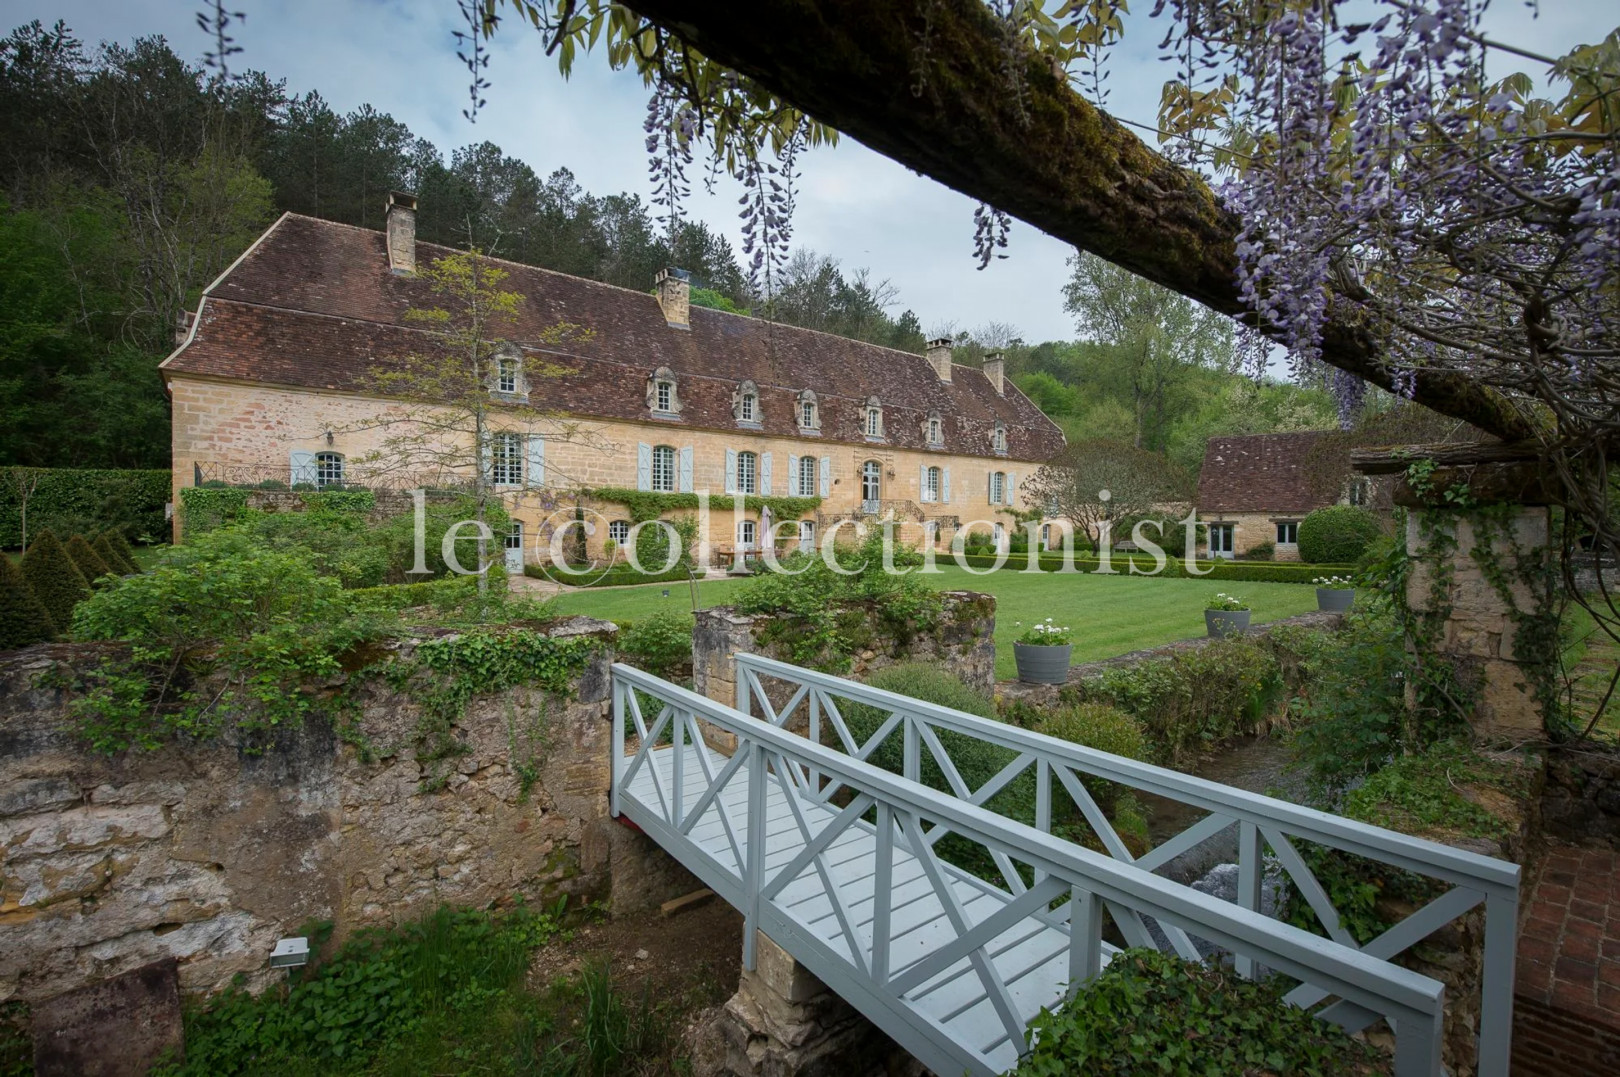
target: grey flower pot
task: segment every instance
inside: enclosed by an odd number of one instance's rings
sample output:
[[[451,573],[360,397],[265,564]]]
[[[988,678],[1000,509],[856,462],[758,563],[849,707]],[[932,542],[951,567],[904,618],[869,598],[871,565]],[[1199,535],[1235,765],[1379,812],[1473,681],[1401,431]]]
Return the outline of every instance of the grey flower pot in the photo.
[[[1354,589],[1329,588],[1317,587],[1316,592],[1320,611],[1343,613],[1351,609],[1355,594]]]
[[[1236,611],[1212,610],[1205,609],[1206,629],[1209,637],[1218,638],[1230,635],[1241,635],[1249,629],[1251,610]]]
[[[1028,683],[1061,684],[1066,682],[1070,665],[1072,644],[1049,646],[1014,643],[1018,680]]]

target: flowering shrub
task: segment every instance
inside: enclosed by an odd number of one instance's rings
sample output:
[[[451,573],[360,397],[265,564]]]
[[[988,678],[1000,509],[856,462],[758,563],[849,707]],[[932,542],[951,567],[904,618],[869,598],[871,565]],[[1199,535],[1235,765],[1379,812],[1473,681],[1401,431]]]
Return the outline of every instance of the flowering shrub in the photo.
[[[1354,582],[1351,577],[1334,575],[1314,578],[1312,582],[1316,587],[1328,589],[1354,589]]]
[[[1043,621],[1037,622],[1020,633],[1014,642],[1028,646],[1062,646],[1072,643],[1072,631],[1070,626],[1056,626],[1051,618],[1047,618]],[[1021,622],[1015,622],[1015,627],[1021,627]]]
[[[1239,598],[1222,592],[1216,594],[1206,601],[1206,610],[1232,612],[1248,611],[1250,607]]]

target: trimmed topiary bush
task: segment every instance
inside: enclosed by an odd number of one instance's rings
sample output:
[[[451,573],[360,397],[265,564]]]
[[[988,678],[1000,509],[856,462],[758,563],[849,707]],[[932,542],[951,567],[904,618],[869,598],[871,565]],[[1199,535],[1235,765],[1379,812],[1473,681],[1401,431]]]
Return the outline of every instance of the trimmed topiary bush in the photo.
[[[127,538],[122,531],[116,528],[112,528],[105,532],[104,536],[112,547],[117,550],[124,563],[129,566],[129,572],[141,572],[140,564],[136,561],[134,550]]]
[[[62,543],[48,529],[41,532],[24,555],[21,566],[22,575],[53,625],[60,631],[70,624],[75,606],[90,596],[90,586]]]
[[[138,570],[130,563],[126,562],[122,555],[111,542],[106,534],[97,537],[91,545],[92,550],[108,567],[110,571],[120,575],[130,574]]]
[[[1040,724],[1039,733],[1134,760],[1147,761],[1151,756],[1150,748],[1140,723],[1128,713],[1107,704],[1095,702],[1083,702],[1069,705],[1048,713]]]
[[[113,568],[95,551],[84,537],[76,534],[71,537],[66,545],[67,552],[86,580],[93,585],[103,576],[113,573]]]
[[[1377,517],[1368,510],[1348,505],[1338,505],[1312,511],[1300,523],[1298,529],[1298,547],[1301,560],[1312,563],[1353,563],[1360,560],[1374,541],[1382,535],[1383,529]]]
[[[7,556],[0,554],[0,651],[17,648],[50,639],[54,634],[54,628],[47,613],[35,597],[20,572]]]

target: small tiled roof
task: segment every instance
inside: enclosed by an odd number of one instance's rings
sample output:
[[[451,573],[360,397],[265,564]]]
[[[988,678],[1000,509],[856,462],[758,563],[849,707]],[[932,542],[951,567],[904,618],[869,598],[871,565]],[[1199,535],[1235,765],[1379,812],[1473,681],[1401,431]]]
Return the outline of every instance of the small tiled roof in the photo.
[[[1331,503],[1311,491],[1304,462],[1324,431],[1303,432],[1213,437],[1208,441],[1199,481],[1197,508],[1201,514],[1251,512],[1298,515]]]
[[[798,437],[795,404],[801,390],[812,389],[819,403],[822,440],[865,444],[861,410],[872,396],[883,405],[886,446],[926,450],[924,424],[933,410],[945,421],[945,452],[991,456],[994,423],[1007,428],[1007,457],[1044,462],[1064,444],[1060,430],[1009,381],[999,396],[981,369],[955,365],[951,384],[942,383],[925,357],[831,335],[694,306],[688,331],[669,326],[655,296],[528,266],[502,262],[509,275],[501,287],[523,296],[517,324],[507,333],[518,344],[541,341],[546,330],[565,322],[590,331],[589,339],[529,348],[573,372],[535,380],[529,402],[576,416],[626,420],[647,420],[646,383],[653,371],[666,366],[677,376],[682,424],[721,430],[736,429],[731,397],[742,380],[758,385],[764,434]],[[192,335],[163,365],[166,377],[185,374],[316,388],[357,391],[373,369],[424,348],[423,332],[405,322],[406,311],[436,305],[424,281],[391,273],[383,233],[287,213],[206,292]],[[417,263],[424,266],[455,251],[419,242]]]

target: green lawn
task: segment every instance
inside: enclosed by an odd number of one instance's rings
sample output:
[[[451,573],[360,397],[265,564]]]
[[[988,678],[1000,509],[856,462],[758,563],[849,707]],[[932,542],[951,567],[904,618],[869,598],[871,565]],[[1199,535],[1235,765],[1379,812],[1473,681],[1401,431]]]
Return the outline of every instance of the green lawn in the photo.
[[[1220,589],[1246,600],[1253,609],[1253,621],[1259,624],[1316,609],[1315,589],[1306,585],[1282,583],[1212,583],[1196,580],[1000,572],[987,576],[974,576],[957,566],[942,566],[943,572],[933,579],[940,588],[988,591],[997,597],[997,677],[1006,680],[1016,676],[1011,642],[1020,631],[1015,622],[1031,623],[1049,617],[1076,630],[1074,662],[1091,661],[1204,634],[1203,600]],[[636,619],[659,609],[691,609],[688,585],[669,584],[569,593],[556,599],[560,612],[586,614],[607,619]],[[699,584],[700,606],[724,605],[743,581],[728,580]],[[667,586],[669,598],[660,594]]]

